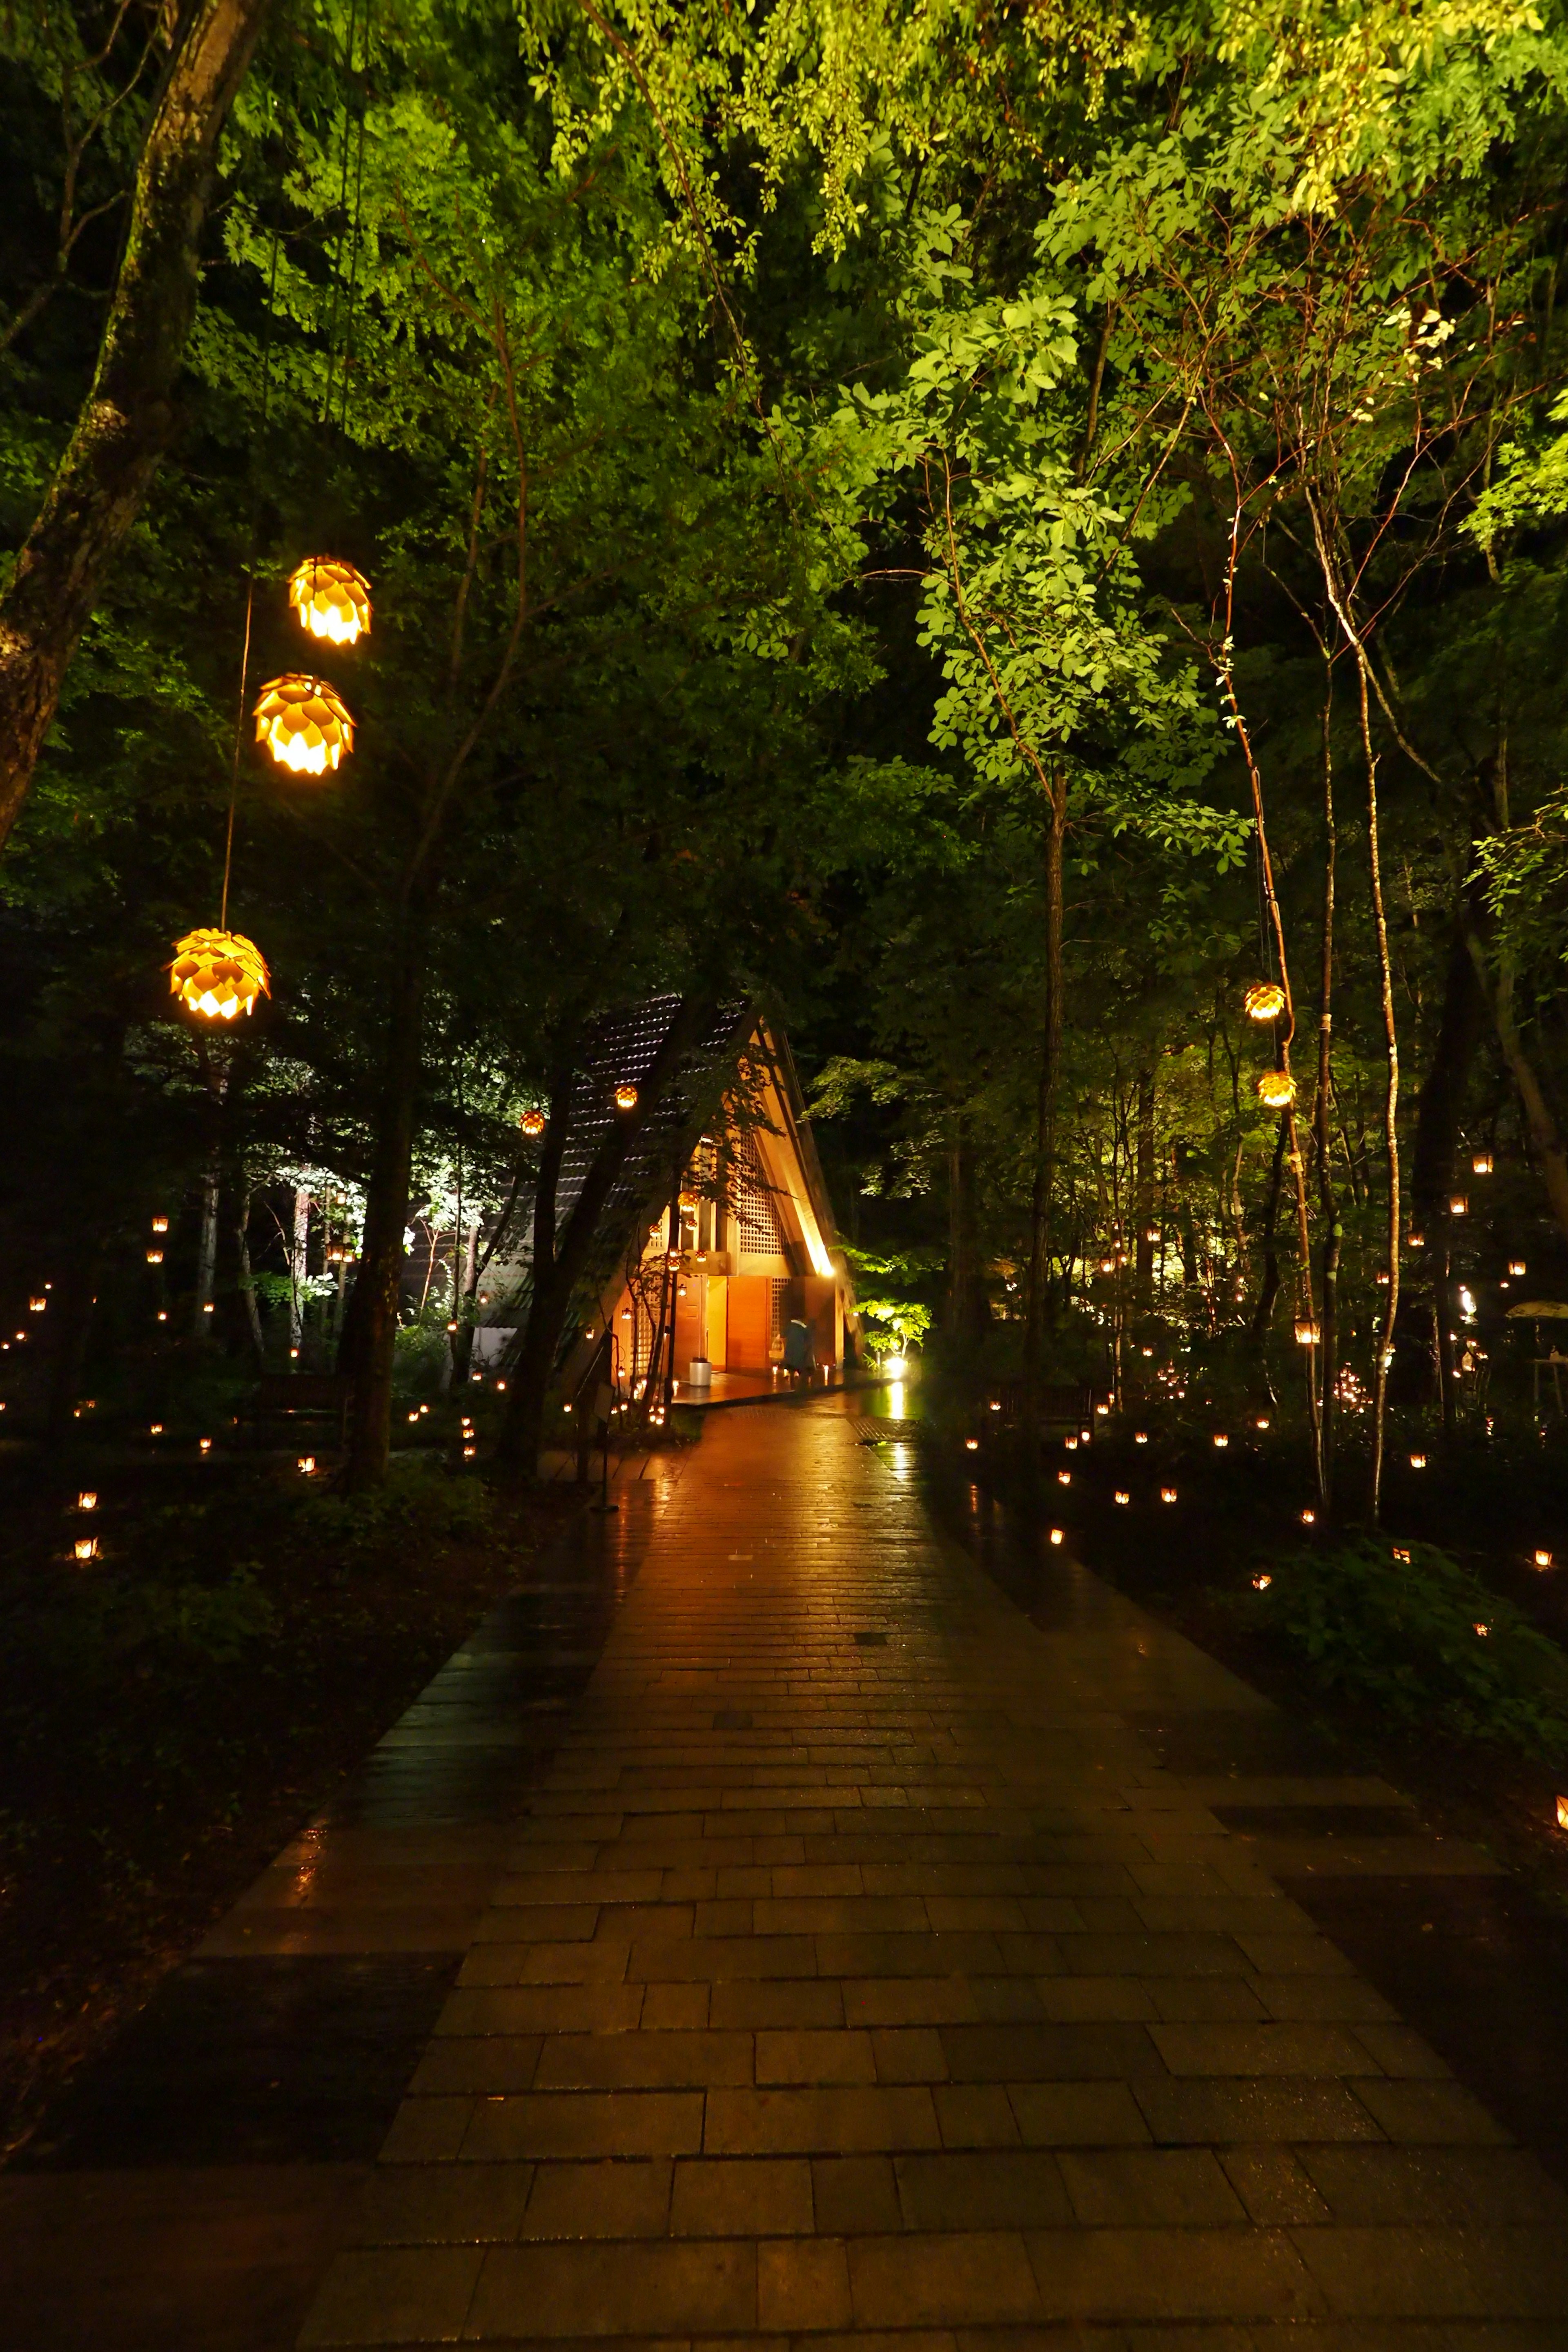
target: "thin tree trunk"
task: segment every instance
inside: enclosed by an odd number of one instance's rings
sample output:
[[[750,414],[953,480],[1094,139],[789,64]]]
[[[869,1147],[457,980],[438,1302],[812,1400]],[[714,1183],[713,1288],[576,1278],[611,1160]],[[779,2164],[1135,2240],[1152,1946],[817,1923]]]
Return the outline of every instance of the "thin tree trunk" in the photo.
[[[211,1313],[215,1292],[220,1190],[220,1166],[216,1150],[202,1173],[195,1289],[193,1303],[192,1337],[199,1343],[209,1338],[214,1318]]]
[[[248,1230],[253,1196],[248,1185],[242,1184],[236,1230],[237,1241],[242,1291],[248,1329],[258,1364],[265,1362],[265,1341],[248,1244]]]
[[[1370,1500],[1373,1521],[1380,1519],[1388,1388],[1400,1285],[1401,1169],[1397,1123],[1399,1068],[1397,1026],[1382,879],[1376,758],[1371,738],[1366,655],[1358,643],[1359,717],[1367,788],[1369,871],[1385,1047],[1384,1143],[1387,1170],[1387,1214],[1385,1234],[1386,1307],[1381,1329],[1375,1332],[1373,1421]]]
[[[1066,777],[1058,767],[1051,772],[1047,793],[1047,824],[1045,862],[1047,996],[1037,1104],[1036,1162],[1031,1201],[1030,1250],[1026,1295],[1026,1442],[1031,1462],[1037,1456],[1043,1339],[1050,1251],[1050,1199],[1055,1175],[1057,1108],[1064,1020],[1063,885],[1067,800]]]
[[[1136,1226],[1134,1296],[1137,1311],[1146,1313],[1152,1305],[1155,1245],[1153,1238],[1156,1172],[1155,1157],[1155,1071],[1152,1066],[1140,1070],[1137,1078],[1136,1150],[1134,1193]]]
[[[416,889],[402,908],[389,1011],[384,1070],[365,1217],[365,1230],[352,1309],[353,1390],[344,1474],[347,1491],[364,1491],[384,1479],[389,1455],[393,1379],[419,1081],[426,966],[427,898]]]
[[[1324,1234],[1321,1262],[1321,1381],[1318,1460],[1320,1500],[1326,1518],[1332,1514],[1338,1392],[1338,1283],[1343,1225],[1333,1183],[1331,1157],[1332,1034],[1332,982],[1337,851],[1337,828],[1334,810],[1331,738],[1332,668],[1328,670],[1322,717],[1323,803],[1325,840],[1318,1065],[1315,1111],[1315,1135],[1318,1184]]]
[[[1278,1126],[1266,1202],[1261,1237],[1263,1269],[1258,1299],[1252,1321],[1250,1338],[1253,1348],[1264,1360],[1280,1283],[1277,1223],[1289,1129],[1288,1120],[1282,1114]]]
[[[1551,1209],[1561,1231],[1568,1237],[1568,1156],[1540,1080],[1524,1048],[1513,1008],[1514,974],[1503,964],[1494,979],[1488,966],[1485,944],[1472,922],[1467,929],[1467,941],[1500,1046],[1521,1102]]]
[[[308,1274],[308,1244],[310,1195],[304,1187],[297,1187],[294,1192],[291,1233],[289,1251],[289,1345],[291,1360],[299,1355],[302,1343],[304,1286]]]
[[[212,192],[217,142],[270,6],[270,0],[196,0],[166,74],[140,157],[125,246],[90,389],[79,410],[73,433],[0,602],[0,849],[16,819],[58,704],[62,682],[114,556],[136,518],[174,425],[174,393],[198,296],[201,240]]]

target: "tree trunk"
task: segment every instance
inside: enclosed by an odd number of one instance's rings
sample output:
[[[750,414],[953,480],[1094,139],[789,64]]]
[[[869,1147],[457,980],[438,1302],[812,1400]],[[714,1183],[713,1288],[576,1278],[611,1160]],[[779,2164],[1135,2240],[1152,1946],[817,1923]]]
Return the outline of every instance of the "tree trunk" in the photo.
[[[1252,1320],[1250,1334],[1251,1345],[1260,1358],[1266,1358],[1267,1346],[1281,1280],[1277,1236],[1277,1223],[1289,1129],[1287,1119],[1282,1114],[1278,1127],[1261,1234],[1263,1270],[1258,1304]]]
[[[291,1361],[301,1349],[305,1282],[308,1275],[308,1248],[310,1194],[301,1186],[294,1191],[291,1232],[288,1255],[290,1286],[289,1301],[289,1344]]]
[[[192,1338],[203,1343],[211,1334],[214,1318],[212,1311],[215,1292],[221,1171],[216,1150],[203,1172],[195,1288],[193,1305]]]
[[[1134,1204],[1136,1225],[1134,1297],[1137,1310],[1145,1314],[1152,1306],[1155,1256],[1154,1223],[1156,1175],[1155,1138],[1155,1071],[1151,1066],[1138,1072],[1137,1086]]]
[[[1045,868],[1046,901],[1047,997],[1037,1105],[1036,1163],[1031,1202],[1030,1250],[1026,1295],[1026,1443],[1031,1462],[1037,1454],[1039,1426],[1038,1408],[1050,1244],[1050,1199],[1055,1177],[1056,1118],[1064,1019],[1063,890],[1067,782],[1059,768],[1053,771],[1047,797]]]
[[[212,189],[218,138],[254,49],[271,0],[197,0],[166,73],[140,159],[124,250],[92,381],[68,446],[0,602],[0,849],[16,820],[57,707],[62,682],[116,551],[134,521],[174,426],[174,390],[197,301],[201,240]]]
[[[469,1227],[465,1248],[459,1305],[455,1310],[458,1322],[458,1329],[452,1337],[450,1354],[451,1382],[459,1388],[468,1380],[473,1349],[473,1307],[479,1277],[479,1225],[477,1222]]]
[[[1489,969],[1484,941],[1472,918],[1467,918],[1467,945],[1505,1058],[1525,1112],[1531,1139],[1553,1216],[1563,1234],[1568,1236],[1568,1156],[1540,1080],[1523,1047],[1513,1008],[1513,973],[1504,964],[1494,978]]]
[[[1401,1171],[1397,1121],[1400,1070],[1393,976],[1382,884],[1377,763],[1371,738],[1367,658],[1358,645],[1359,715],[1367,790],[1369,875],[1384,1040],[1386,1072],[1384,1109],[1387,1192],[1385,1236],[1386,1307],[1382,1328],[1375,1331],[1373,1422],[1370,1491],[1371,1516],[1375,1524],[1380,1517],[1389,1377],[1399,1298],[1401,1243]]]
[[[383,1482],[388,1464],[393,1377],[419,1082],[426,964],[427,898],[420,890],[402,908],[389,1010],[384,1071],[366,1207],[364,1236],[349,1323],[353,1333],[350,1367],[354,1382],[343,1482],[347,1492],[363,1491]]]
[[[1334,1464],[1338,1401],[1338,1278],[1342,1243],[1342,1224],[1332,1178],[1331,1148],[1333,946],[1337,870],[1337,830],[1333,797],[1331,668],[1322,715],[1323,793],[1325,851],[1322,909],[1319,1045],[1314,1126],[1319,1196],[1324,1231],[1321,1272],[1321,1294],[1318,1464],[1320,1501],[1326,1518],[1332,1515]]]
[[[252,1197],[248,1185],[242,1183],[236,1227],[240,1271],[240,1282],[248,1330],[258,1365],[265,1363],[265,1342],[248,1244],[248,1232]]]

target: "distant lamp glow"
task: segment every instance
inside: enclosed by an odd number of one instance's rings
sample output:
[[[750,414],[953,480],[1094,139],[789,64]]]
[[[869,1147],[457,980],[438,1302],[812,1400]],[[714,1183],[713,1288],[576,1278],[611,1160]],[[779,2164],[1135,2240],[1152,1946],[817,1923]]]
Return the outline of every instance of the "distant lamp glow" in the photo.
[[[1568,1830],[1568,1796],[1559,1795],[1556,1799],[1556,1806],[1557,1824],[1560,1829]]]
[[[1301,1510],[1300,1517],[1301,1524],[1309,1526],[1315,1524],[1317,1516],[1314,1510],[1309,1508]]]
[[[78,1493],[77,1498],[77,1509],[87,1513],[95,1510],[98,1505],[98,1496],[95,1491],[84,1490]]]
[[[1100,1271],[1103,1274],[1112,1274],[1116,1269],[1116,1260],[1111,1257],[1105,1257],[1100,1263]]]
[[[1509,1265],[1509,1273],[1510,1276],[1521,1276],[1527,1273],[1527,1262],[1520,1261],[1510,1261]]]
[[[1071,1484],[1071,1473],[1064,1469],[1058,1473],[1058,1482],[1065,1486]]]
[[[171,991],[191,1011],[208,1020],[233,1021],[240,1012],[250,1014],[258,993],[269,993],[269,972],[264,958],[252,941],[239,934],[214,929],[197,929],[186,934],[176,942],[174,957],[170,966]]]
[[[638,1100],[638,1090],[635,1085],[624,1084],[616,1087],[615,1097],[616,1108],[623,1112],[628,1112],[636,1108]]]
[[[1407,1235],[1407,1246],[1413,1249],[1418,1249],[1425,1246],[1425,1236],[1419,1230],[1411,1230]]]
[[[40,1295],[30,1297],[28,1302],[29,1312],[40,1314],[47,1310],[47,1297]]]
[[[150,1426],[150,1434],[153,1436],[161,1435],[163,1432],[164,1425],[161,1423],[154,1422]]]
[[[1257,1576],[1252,1580],[1253,1589],[1260,1591],[1268,1590],[1270,1586],[1272,1581],[1271,1576],[1266,1572]]]
[[[312,1454],[297,1458],[297,1467],[299,1474],[309,1475],[314,1473],[317,1462]]]
[[[1167,1486],[1161,1489],[1161,1498],[1163,1503],[1170,1504],[1174,1504],[1178,1499],[1176,1488]]]
[[[1147,1444],[1149,1440],[1147,1432],[1139,1431],[1134,1433],[1134,1444],[1141,1445]]]
[[[1410,1466],[1414,1469],[1424,1469],[1426,1465],[1427,1458],[1425,1453],[1413,1453],[1409,1455]]]
[[[1320,1344],[1321,1335],[1320,1328],[1316,1321],[1309,1318],[1300,1318],[1295,1320],[1294,1332],[1296,1342],[1302,1347],[1314,1348]]]
[[[353,645],[372,629],[372,610],[368,583],[352,563],[327,557],[310,557],[300,563],[289,583],[289,600],[303,628],[313,636],[341,645]]]
[[[74,1557],[78,1562],[89,1562],[97,1558],[99,1549],[97,1539],[92,1537],[77,1538],[74,1544]]]
[[[1225,1433],[1215,1433],[1213,1441],[1215,1447],[1223,1450],[1228,1446],[1228,1435]]]
[[[1411,1564],[1412,1555],[1409,1549],[1394,1546],[1392,1549],[1393,1557],[1395,1561],[1406,1564]]]
[[[1052,1545],[1059,1547],[1063,1543],[1065,1531],[1058,1527],[1053,1527],[1049,1531],[1049,1539]]]
[[[146,1262],[149,1265],[160,1265],[163,1261],[163,1252],[160,1249],[150,1249],[145,1253]]]
[[[199,1451],[204,1454],[210,1454],[213,1441],[208,1437],[204,1437],[199,1440]]]
[[[1481,1152],[1473,1156],[1471,1165],[1473,1173],[1483,1176],[1491,1175],[1494,1166],[1493,1156],[1489,1152]]]
[[[907,1369],[907,1360],[900,1354],[888,1356],[884,1360],[884,1369],[894,1379],[902,1378]]]
[[[1131,1498],[1130,1492],[1123,1490],[1116,1490],[1113,1496],[1114,1503],[1120,1506],[1126,1506],[1130,1504]]]
[[[1255,1082],[1257,1095],[1265,1107],[1272,1108],[1286,1108],[1293,1102],[1296,1091],[1294,1079],[1284,1069],[1271,1069],[1259,1074]]]
[[[1549,1549],[1536,1549],[1533,1554],[1533,1564],[1537,1570],[1549,1570],[1552,1566],[1553,1555]]]
[[[1255,1425],[1259,1431],[1267,1431],[1270,1425],[1270,1417],[1267,1415],[1256,1417]]]
[[[152,1219],[151,1229],[154,1234],[166,1234],[169,1229],[169,1218],[165,1215],[158,1215]]]
[[[1244,1001],[1244,1010],[1249,1018],[1261,1024],[1275,1021],[1285,1010],[1285,992],[1278,982],[1256,982],[1247,990]]]
[[[1468,1213],[1468,1204],[1467,1196],[1456,1193],[1450,1197],[1448,1206],[1450,1214],[1455,1217],[1464,1217]]]
[[[338,768],[342,756],[353,749],[354,721],[330,682],[307,674],[289,673],[270,681],[263,688],[253,712],[257,742],[268,744],[275,761],[295,772],[320,775]]]
[[[1479,1622],[1474,1624],[1474,1630],[1478,1637],[1486,1638],[1489,1633],[1489,1624]]]
[[[966,1450],[973,1451],[979,1451],[980,1441],[975,1437],[971,1437],[965,1440]]]
[[[545,1114],[535,1107],[524,1111],[520,1118],[518,1124],[522,1134],[531,1139],[536,1139],[543,1135],[546,1124]]]

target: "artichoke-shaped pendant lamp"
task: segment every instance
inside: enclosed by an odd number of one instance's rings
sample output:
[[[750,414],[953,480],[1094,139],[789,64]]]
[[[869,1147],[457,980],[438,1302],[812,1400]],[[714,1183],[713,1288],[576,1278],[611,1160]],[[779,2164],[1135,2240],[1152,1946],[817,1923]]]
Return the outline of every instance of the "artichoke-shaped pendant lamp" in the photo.
[[[265,960],[254,942],[242,935],[216,929],[196,929],[178,940],[171,967],[171,990],[193,1012],[209,1020],[233,1021],[239,1013],[251,1013],[258,993],[269,993],[269,972]]]
[[[1255,983],[1247,990],[1243,1007],[1248,1018],[1261,1023],[1272,1022],[1284,1012],[1286,1000],[1283,988],[1277,982],[1266,982]]]
[[[532,1140],[543,1136],[547,1120],[542,1111],[535,1108],[524,1111],[520,1117],[518,1124],[523,1135]]]
[[[341,645],[353,645],[372,629],[372,610],[368,583],[353,564],[329,557],[306,558],[294,572],[289,585],[289,603],[308,634]]]
[[[319,775],[338,767],[342,753],[353,751],[354,721],[329,682],[307,674],[287,674],[266,684],[254,709],[258,741],[268,744],[275,761],[295,772]]]
[[[1285,1108],[1293,1102],[1296,1091],[1294,1079],[1283,1069],[1271,1069],[1259,1074],[1256,1081],[1256,1090],[1262,1103],[1269,1108]]]

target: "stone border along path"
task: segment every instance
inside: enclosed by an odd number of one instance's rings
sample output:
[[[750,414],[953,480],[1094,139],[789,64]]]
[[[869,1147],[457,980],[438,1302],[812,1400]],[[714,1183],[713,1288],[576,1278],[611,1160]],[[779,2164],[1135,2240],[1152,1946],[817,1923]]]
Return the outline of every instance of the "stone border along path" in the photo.
[[[1147,1710],[1263,1710],[1266,1704],[1213,1661],[1123,1601],[1089,1628],[1040,1631],[932,1528],[897,1448],[868,1450],[851,1401],[712,1418],[697,1457],[655,1500],[638,1576],[513,1847],[377,2166],[356,2243],[340,2252],[305,2323],[301,2345],[731,2345],[761,2336],[916,2352],[1172,2351],[1560,2352],[1568,2345],[1568,2200],[1180,1780],[1162,1769],[1126,1717]]]

